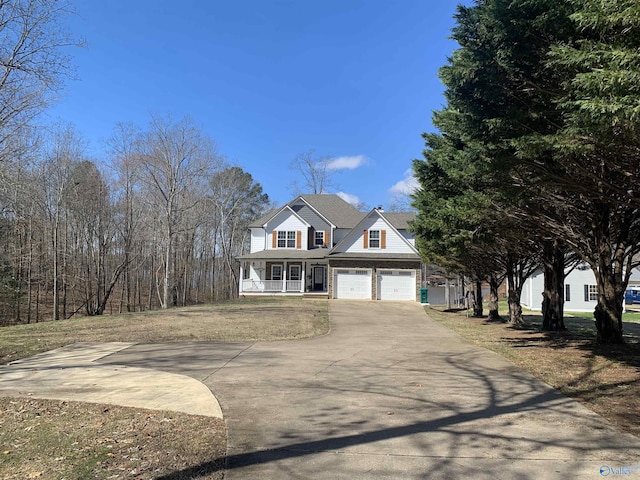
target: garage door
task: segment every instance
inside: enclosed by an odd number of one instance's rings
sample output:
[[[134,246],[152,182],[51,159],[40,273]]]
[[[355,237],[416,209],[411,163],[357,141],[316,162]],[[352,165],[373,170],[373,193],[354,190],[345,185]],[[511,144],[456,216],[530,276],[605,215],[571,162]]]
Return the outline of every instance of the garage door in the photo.
[[[414,270],[384,270],[378,272],[377,287],[379,300],[399,300],[416,301],[416,283]]]
[[[340,299],[371,299],[371,270],[354,270],[338,269],[335,271],[334,286],[334,297]]]

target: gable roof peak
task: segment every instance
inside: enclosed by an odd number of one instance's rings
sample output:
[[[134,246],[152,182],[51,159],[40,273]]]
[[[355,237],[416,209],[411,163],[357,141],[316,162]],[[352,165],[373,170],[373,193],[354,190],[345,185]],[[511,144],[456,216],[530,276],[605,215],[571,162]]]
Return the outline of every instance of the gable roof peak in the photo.
[[[288,204],[290,205],[296,202],[300,199],[329,221],[332,224],[338,228],[352,228],[364,217],[365,213],[360,211],[352,205],[336,194],[303,194],[298,197]]]

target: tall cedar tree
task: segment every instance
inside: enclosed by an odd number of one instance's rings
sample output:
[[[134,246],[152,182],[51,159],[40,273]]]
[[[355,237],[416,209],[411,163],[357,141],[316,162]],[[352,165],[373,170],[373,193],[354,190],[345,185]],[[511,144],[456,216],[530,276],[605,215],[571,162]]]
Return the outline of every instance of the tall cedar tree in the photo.
[[[475,158],[490,158],[495,172],[493,189],[499,191],[504,213],[536,226],[546,242],[564,243],[593,268],[598,286],[598,302],[595,312],[599,343],[619,343],[623,342],[621,318],[624,292],[638,250],[640,231],[638,227],[638,137],[636,129],[640,58],[639,43],[640,6],[630,1],[610,1],[605,8],[600,1],[578,0],[572,2],[484,0],[470,8],[460,7],[453,37],[462,45],[442,74],[447,90],[448,109],[455,109],[459,120],[453,131],[468,144],[483,144],[486,153]]]
[[[570,176],[553,176],[551,181],[571,193],[545,211],[549,226],[569,244],[594,271],[598,290],[595,317],[599,343],[623,343],[622,316],[625,290],[633,268],[638,267],[640,248],[640,126],[638,122],[640,107],[640,6],[636,0],[611,0],[607,2],[592,0],[575,0],[576,11],[571,17],[579,29],[579,36],[576,41],[555,46],[547,63],[550,71],[554,71],[557,77],[566,79],[562,85],[565,91],[558,103],[564,118],[564,125],[556,134],[534,139],[529,143],[536,148],[551,149],[556,166],[548,169],[552,175],[558,171],[570,172]],[[564,223],[562,216],[568,217]]]
[[[422,188],[414,199],[419,212],[415,226],[419,246],[424,253],[434,248],[446,250],[441,257],[459,254],[447,246],[463,232],[477,240],[482,231],[483,245],[478,255],[471,255],[473,261],[483,258],[483,263],[497,264],[493,272],[508,270],[514,292],[510,299],[511,322],[522,322],[519,294],[523,279],[531,273],[539,249],[532,240],[539,237],[535,222],[522,222],[513,213],[523,201],[521,186],[514,187],[510,169],[516,160],[515,150],[509,141],[536,128],[546,133],[550,123],[547,117],[538,118],[543,110],[553,110],[552,98],[549,93],[531,88],[531,81],[522,81],[542,63],[551,36],[546,33],[561,18],[570,21],[554,2],[536,1],[513,5],[505,1],[486,1],[469,8],[459,6],[453,37],[461,46],[439,73],[446,87],[447,107],[434,114],[434,123],[442,134],[426,134],[425,162],[415,161],[414,168]],[[449,183],[455,183],[459,192],[452,196],[450,186],[442,189],[438,184],[446,174]],[[433,229],[433,221],[441,217],[440,231]],[[445,172],[438,177],[428,173],[439,169]],[[468,228],[460,229],[455,222],[463,222]],[[442,206],[432,197],[441,198]],[[527,232],[524,225],[534,225]],[[494,258],[487,263],[487,255]]]

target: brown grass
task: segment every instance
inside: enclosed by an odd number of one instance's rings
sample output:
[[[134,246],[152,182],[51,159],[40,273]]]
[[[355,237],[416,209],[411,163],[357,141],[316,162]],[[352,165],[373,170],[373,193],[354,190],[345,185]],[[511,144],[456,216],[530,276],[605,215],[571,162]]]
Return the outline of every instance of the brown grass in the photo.
[[[17,398],[0,398],[0,479],[151,479],[178,480],[196,478],[204,480],[219,480],[223,477],[224,457],[226,450],[226,428],[223,420],[176,413],[74,402]],[[4,363],[75,342],[97,342],[122,341],[143,343],[277,340],[309,337],[329,332],[328,301],[296,298],[264,298],[151,312],[76,319],[0,328],[0,362]]]
[[[544,332],[540,330],[540,317],[527,315],[527,327],[518,329],[514,328],[505,323],[490,323],[482,319],[467,317],[465,312],[449,312],[427,307],[427,314],[443,325],[455,331],[471,342],[494,351],[507,358],[520,367],[569,396],[576,398],[589,408],[636,436],[640,436],[640,347],[637,324],[624,325],[629,332],[626,345],[616,346],[599,346],[594,342],[593,320],[578,317],[567,319],[569,332]]]
[[[123,341],[138,343],[161,343],[194,341],[205,342],[265,341],[304,338],[327,333],[329,329],[328,301],[297,298],[270,297],[272,298],[246,299],[210,305],[203,305],[159,311],[81,318],[6,327],[0,327],[0,365],[25,357],[77,342],[100,342]]]
[[[0,479],[130,479],[143,480],[156,478],[218,480],[222,479],[226,446],[226,426],[220,419],[175,413],[73,402],[20,398],[0,398]]]

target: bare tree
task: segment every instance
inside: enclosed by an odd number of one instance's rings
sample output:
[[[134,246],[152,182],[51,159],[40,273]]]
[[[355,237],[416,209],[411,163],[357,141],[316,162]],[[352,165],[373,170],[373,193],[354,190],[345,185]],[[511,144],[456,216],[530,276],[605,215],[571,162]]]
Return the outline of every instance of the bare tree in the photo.
[[[297,172],[301,175],[303,181],[302,187],[295,181],[292,187],[294,195],[305,193],[319,194],[326,193],[331,189],[336,188],[333,182],[335,171],[330,168],[331,157],[326,156],[322,157],[315,157],[313,149],[296,156],[290,164],[289,168]]]
[[[48,105],[62,85],[62,80],[70,74],[70,59],[65,47],[80,45],[80,42],[73,40],[62,24],[62,19],[72,14],[71,2],[63,0],[0,0],[0,159],[6,158],[11,152],[11,147],[16,146],[10,139],[25,126]]]
[[[66,307],[66,278],[65,271],[67,255],[67,212],[65,208],[65,195],[68,191],[72,164],[82,158],[84,145],[77,132],[69,125],[58,127],[53,137],[40,171],[44,198],[43,210],[48,222],[51,245],[52,267],[51,271],[53,302],[53,319],[57,321],[60,317],[60,307],[62,302],[64,318]],[[61,293],[64,297],[61,303]]]
[[[244,253],[248,245],[248,225],[263,214],[269,206],[269,196],[263,193],[261,184],[255,182],[250,174],[235,166],[223,170],[212,177],[210,183],[210,203],[213,205],[219,226],[218,231],[218,244],[220,248],[220,256],[223,263],[223,275],[227,281],[224,287],[228,297],[237,296],[238,278],[238,269],[236,265],[235,257]]]
[[[207,137],[187,118],[175,123],[168,119],[156,117],[152,118],[149,131],[145,134],[141,148],[142,179],[158,216],[159,226],[162,233],[162,259],[157,271],[157,285],[161,307],[165,309],[177,302],[177,295],[175,277],[175,261],[176,243],[179,234],[183,232],[183,217],[187,211],[195,207],[204,196],[192,194],[194,190],[203,189],[206,179],[222,160],[218,154],[214,143]]]

